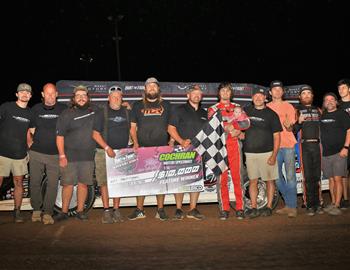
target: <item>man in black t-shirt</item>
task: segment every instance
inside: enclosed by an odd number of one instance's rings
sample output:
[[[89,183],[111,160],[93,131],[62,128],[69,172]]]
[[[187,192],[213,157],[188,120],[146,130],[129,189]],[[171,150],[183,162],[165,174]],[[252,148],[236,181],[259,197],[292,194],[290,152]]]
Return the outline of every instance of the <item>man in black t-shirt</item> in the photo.
[[[59,221],[68,219],[68,211],[73,192],[74,185],[77,184],[77,213],[76,218],[83,221],[89,220],[87,214],[84,210],[84,206],[88,192],[88,185],[93,185],[94,157],[96,144],[92,137],[92,133],[96,126],[95,114],[99,109],[91,104],[88,94],[88,89],[84,86],[78,86],[74,88],[71,108],[64,110],[59,117],[57,124],[57,133],[56,142],[59,154],[59,161],[61,177],[62,193],[62,212],[54,218]]]
[[[122,90],[120,87],[116,87],[109,93],[108,104],[100,110],[97,116],[97,129],[94,129],[93,134],[94,140],[98,143],[99,147],[97,147],[95,157],[95,171],[97,183],[100,189],[104,211],[102,218],[102,223],[109,224],[116,222],[122,222],[123,219],[119,210],[120,202],[120,198],[113,198],[113,211],[110,211],[109,206],[109,199],[107,185],[106,160],[105,151],[109,157],[115,157],[115,153],[112,149],[120,149],[128,147],[130,127],[129,116],[129,112],[127,108],[122,105]]]
[[[202,128],[207,119],[207,113],[200,105],[202,97],[202,91],[199,85],[193,85],[188,88],[187,96],[188,100],[186,104],[181,105],[173,109],[169,122],[168,131],[173,140],[186,149],[191,144],[191,140],[195,137]],[[190,210],[185,217],[198,220],[202,220],[206,217],[198,211],[196,207],[200,192],[190,192]],[[184,193],[175,193],[176,209],[173,220],[182,220],[184,216],[182,209],[182,205]]]
[[[341,79],[338,83],[338,92],[341,98],[341,100],[339,103],[339,109],[341,109],[345,111],[350,115],[350,79]],[[349,193],[350,171],[350,155],[348,155],[347,167],[348,169],[348,174],[345,178],[344,176],[342,181],[343,185],[343,199],[341,203],[341,207],[342,209],[346,209],[350,207],[349,198]]]
[[[169,144],[169,137],[167,132],[170,110],[170,103],[162,99],[160,93],[159,81],[155,78],[151,77],[145,81],[145,90],[143,99],[134,103],[131,114],[131,125],[130,134],[133,141],[133,145],[134,149],[141,147],[164,146]],[[129,220],[133,220],[146,217],[143,207],[145,198],[145,196],[137,196],[137,207],[133,213],[127,217]],[[165,195],[157,195],[157,202],[158,208],[156,218],[158,218],[162,221],[168,220],[168,217],[164,209],[164,201]]]
[[[244,149],[246,159],[247,171],[250,182],[249,183],[249,191],[252,204],[252,208],[248,213],[249,218],[254,218],[260,216],[272,216],[272,203],[275,191],[275,180],[278,179],[278,165],[276,160],[280,144],[280,132],[283,130],[278,116],[272,109],[266,107],[265,103],[266,95],[264,89],[254,89],[252,97],[253,105],[245,109],[246,113],[249,117],[251,124],[249,129],[245,132]],[[258,178],[260,178],[264,181],[266,181],[267,189],[267,207],[261,211],[257,211]]]
[[[31,86],[25,83],[18,84],[16,96],[17,96],[17,102],[6,102],[0,106],[0,188],[3,181],[3,177],[7,177],[12,173],[14,185],[14,219],[16,223],[25,222],[20,212],[22,202],[23,186],[22,182],[24,175],[28,173],[27,166],[28,159],[27,157],[27,153],[29,138],[29,128],[31,128],[33,124],[33,117],[31,111],[27,106],[32,94],[32,90]]]
[[[300,131],[301,143],[301,163],[303,172],[304,186],[303,193],[304,191],[304,204],[306,201],[306,215],[311,216],[324,213],[320,204],[320,190],[321,168],[320,136],[320,121],[321,113],[320,109],[313,105],[313,90],[310,85],[305,85],[300,88],[299,95],[300,103],[296,107],[298,120],[293,127],[296,134]]]
[[[31,131],[33,135],[33,143],[31,146],[29,153],[30,159],[29,163],[30,169],[30,190],[31,204],[33,209],[32,218],[32,222],[42,221],[44,225],[53,224],[54,222],[52,215],[57,193],[59,174],[58,152],[56,144],[56,124],[59,116],[63,110],[67,108],[64,104],[57,103],[56,100],[58,93],[55,85],[51,83],[46,83],[43,88],[42,95],[43,101],[35,105],[32,109],[34,119]],[[46,188],[44,198],[42,192],[42,183],[43,173],[45,173],[47,178]]]
[[[325,177],[329,179],[329,184],[332,203],[330,206],[324,209],[331,215],[341,215],[340,204],[343,193],[342,177],[347,176],[347,159],[350,142],[350,117],[345,111],[337,109],[337,96],[333,93],[328,93],[324,95],[323,101],[323,105],[325,109],[324,113],[322,114],[320,126],[321,134],[321,139],[323,151],[322,166]]]

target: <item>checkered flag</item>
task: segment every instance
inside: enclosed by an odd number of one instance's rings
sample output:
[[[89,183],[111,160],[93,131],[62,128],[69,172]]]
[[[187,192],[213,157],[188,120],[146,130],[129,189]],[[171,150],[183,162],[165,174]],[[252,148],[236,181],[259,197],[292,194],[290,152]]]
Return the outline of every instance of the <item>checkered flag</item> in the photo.
[[[227,155],[226,144],[226,140],[221,112],[217,111],[212,117],[204,126],[200,132],[192,139],[191,143],[195,148],[195,149],[202,157],[204,162],[213,172],[217,176],[218,176],[228,169]]]

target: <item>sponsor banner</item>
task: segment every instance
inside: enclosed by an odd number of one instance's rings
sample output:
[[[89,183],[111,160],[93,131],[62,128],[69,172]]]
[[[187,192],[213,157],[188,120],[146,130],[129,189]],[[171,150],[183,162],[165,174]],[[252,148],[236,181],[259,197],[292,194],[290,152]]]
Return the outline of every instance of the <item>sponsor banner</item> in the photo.
[[[110,89],[118,86],[122,89],[124,98],[134,98],[138,99],[141,97],[144,90],[144,81],[89,81],[61,80],[56,83],[60,99],[72,97],[73,88],[79,85],[83,85],[87,87],[92,98],[107,98]],[[159,82],[163,97],[171,97],[174,101],[177,98],[182,98],[186,99],[186,92],[189,86],[197,83],[203,90],[204,100],[210,96],[215,103],[217,95],[217,90],[219,83],[191,82]],[[260,88],[264,89],[267,92],[269,88],[261,85],[244,83],[232,83],[235,99],[239,100],[242,99],[250,99],[253,90]],[[285,99],[298,99],[298,94],[299,90],[302,85],[285,86]]]
[[[144,195],[166,194],[190,192],[200,192],[204,190],[203,168],[201,158],[193,148],[189,148],[185,150],[180,147],[160,146],[162,147],[142,147],[136,150],[129,148],[118,150],[114,150],[116,154],[116,158],[110,158],[106,155],[107,178],[108,188],[110,197],[126,197]]]

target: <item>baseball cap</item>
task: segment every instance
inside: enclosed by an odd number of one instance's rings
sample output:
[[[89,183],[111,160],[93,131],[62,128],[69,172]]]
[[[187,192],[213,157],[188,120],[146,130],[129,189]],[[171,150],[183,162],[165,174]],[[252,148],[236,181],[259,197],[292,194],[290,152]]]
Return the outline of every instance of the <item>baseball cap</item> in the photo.
[[[187,93],[189,93],[196,90],[202,91],[201,87],[197,84],[191,84],[193,85],[189,85],[187,88]]]
[[[119,91],[122,92],[122,91],[121,87],[120,87],[116,85],[115,86],[111,86],[108,91],[108,95],[109,94],[115,91]]]
[[[299,93],[299,95],[304,91],[308,90],[312,92],[313,94],[313,90],[311,86],[309,85],[304,85],[300,88]]]
[[[147,79],[145,83],[145,85],[152,83],[155,83],[159,85],[159,81],[155,78],[153,77],[151,77]]]
[[[275,87],[279,87],[283,88],[284,87],[282,82],[278,80],[275,80],[271,82],[270,85],[270,89],[274,88]]]
[[[32,92],[32,89],[30,85],[26,83],[20,83],[17,88],[17,92],[24,91]]]
[[[78,91],[86,91],[84,92],[88,93],[88,90],[86,86],[82,85],[80,85],[76,86],[73,90],[73,93],[76,93]]]
[[[265,90],[261,88],[254,88],[252,91],[252,96],[254,96],[254,95],[259,93],[265,95],[266,95]]]

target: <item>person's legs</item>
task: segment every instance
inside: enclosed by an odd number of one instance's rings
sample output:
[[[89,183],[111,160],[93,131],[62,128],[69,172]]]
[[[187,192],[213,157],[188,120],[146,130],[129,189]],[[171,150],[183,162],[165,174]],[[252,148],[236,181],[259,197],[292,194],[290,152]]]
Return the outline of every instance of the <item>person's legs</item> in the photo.
[[[217,194],[219,206],[220,211],[230,211],[229,199],[228,182],[228,170],[227,170],[224,172],[219,176],[218,177],[216,188],[217,188]]]
[[[14,195],[15,209],[21,210],[20,209],[22,204],[23,188],[23,175],[19,176],[13,176],[14,188]]]
[[[296,180],[295,159],[295,152],[294,148],[287,148],[285,149],[284,158],[284,162],[286,175],[285,190],[285,198],[284,196],[286,206],[289,208],[296,208],[297,206],[297,184]]]
[[[101,187],[100,185],[100,190],[101,196],[103,207],[104,209],[108,209],[109,207],[109,197],[108,192],[107,185],[102,185]]]
[[[182,205],[184,196],[184,193],[175,193],[174,195],[176,203],[176,208],[178,209],[182,209]]]
[[[196,208],[198,200],[200,193],[201,192],[191,192],[190,194],[189,192],[190,198],[190,210],[192,210]]]
[[[281,193],[286,205],[286,180],[284,176],[282,168],[284,163],[285,148],[280,148],[278,152],[277,157],[278,171],[279,177],[276,181],[276,185],[279,192],[281,192]]]
[[[258,184],[258,179],[251,179],[249,183],[249,193],[251,201],[252,208],[257,208],[257,201],[258,189],[257,182]]]
[[[335,193],[335,188],[334,179],[333,177],[329,177],[328,179],[329,181],[329,191],[331,199],[331,203],[334,205],[336,200]]]
[[[44,214],[47,213],[45,214],[53,215],[53,211],[57,195],[59,176],[59,169],[58,160],[56,156],[52,156],[50,160],[46,165],[47,183],[46,190],[44,198],[43,207]]]
[[[275,192],[275,185],[274,180],[268,180],[270,181],[266,181],[267,189],[267,207],[271,209],[272,209],[272,205]]]
[[[243,193],[242,182],[241,170],[242,162],[240,145],[238,141],[233,141],[231,144],[230,151],[231,149],[231,155],[229,155],[229,161],[231,177],[233,184],[236,203],[236,211],[243,211],[244,207]],[[229,198],[228,196],[228,202],[227,202],[229,205]]]
[[[38,159],[39,155],[40,154],[35,152],[31,151],[30,152],[30,159],[29,163],[30,173],[30,197],[31,205],[33,209],[34,213],[36,211],[41,211],[41,208],[43,201],[42,202],[41,186],[43,175],[45,171],[45,164]]]
[[[73,185],[63,185],[62,188],[62,212],[66,214],[68,213],[69,207],[70,202],[72,197],[73,191]]]
[[[79,213],[84,211],[84,207],[88,192],[88,187],[87,185],[82,183],[78,183],[77,190],[77,212]]]
[[[137,196],[136,198],[137,208],[142,211],[143,211],[145,196]],[[158,203],[158,198],[157,201]]]
[[[335,205],[336,207],[340,207],[341,197],[342,199],[343,189],[342,176],[334,176],[334,180],[335,200]]]

